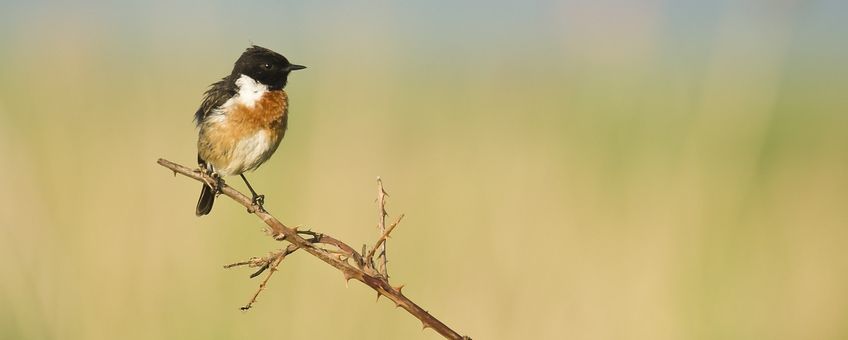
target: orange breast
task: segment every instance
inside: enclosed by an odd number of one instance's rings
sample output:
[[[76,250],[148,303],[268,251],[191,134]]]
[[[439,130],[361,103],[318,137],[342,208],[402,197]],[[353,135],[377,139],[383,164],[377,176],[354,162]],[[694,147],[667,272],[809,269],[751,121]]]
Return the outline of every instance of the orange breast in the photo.
[[[252,107],[242,103],[235,104],[228,112],[228,120],[242,129],[251,130],[264,128],[273,130],[285,125],[287,113],[288,98],[286,92],[282,90],[265,92],[260,99],[256,101]]]
[[[287,122],[287,113],[288,100],[287,95],[283,90],[265,92],[252,106],[236,101],[224,107],[225,112],[218,116],[213,115],[204,120],[200,127],[200,134],[198,142],[198,150],[201,158],[210,163],[221,175],[232,175],[255,169],[270,157],[277,148],[285,133]]]

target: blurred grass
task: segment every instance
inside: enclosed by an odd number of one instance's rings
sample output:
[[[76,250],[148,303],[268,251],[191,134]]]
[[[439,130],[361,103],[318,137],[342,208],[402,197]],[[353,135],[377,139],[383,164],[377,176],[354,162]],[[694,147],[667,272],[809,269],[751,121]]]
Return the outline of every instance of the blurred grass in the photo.
[[[716,4],[677,1],[636,6],[620,2],[503,4],[484,14],[469,5],[396,5],[256,4],[242,8],[226,3],[196,9],[187,5],[118,6],[92,3],[80,6],[12,2],[2,16],[0,58],[0,255],[5,261],[0,276],[0,339],[145,339],[154,338],[217,339],[278,336],[297,339],[374,338],[439,338],[433,331],[418,332],[419,323],[354,282],[346,290],[340,274],[304,255],[289,257],[252,312],[237,312],[258,283],[245,272],[221,270],[220,265],[266,252],[276,246],[259,232],[260,224],[223,199],[210,217],[197,219],[192,213],[199,185],[173,176],[153,163],[160,157],[191,165],[197,136],[190,121],[205,86],[224,75],[249,40],[275,49],[311,68],[291,78],[292,115],[290,133],[273,159],[250,178],[267,196],[267,207],[287,223],[307,225],[355,244],[374,240],[374,177],[382,176],[391,195],[389,212],[408,214],[389,245],[393,277],[418,302],[458,330],[480,339],[561,338],[600,339],[838,339],[848,336],[848,263],[843,244],[848,240],[848,114],[844,5],[834,1]]]

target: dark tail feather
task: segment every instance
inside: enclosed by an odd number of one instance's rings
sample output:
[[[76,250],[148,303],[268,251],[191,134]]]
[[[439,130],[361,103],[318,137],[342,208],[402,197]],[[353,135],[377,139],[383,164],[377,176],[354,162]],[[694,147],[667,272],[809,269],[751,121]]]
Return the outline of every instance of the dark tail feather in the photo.
[[[208,185],[204,184],[197,204],[196,211],[196,216],[201,216],[209,214],[212,208],[215,199],[215,195],[212,189]]]

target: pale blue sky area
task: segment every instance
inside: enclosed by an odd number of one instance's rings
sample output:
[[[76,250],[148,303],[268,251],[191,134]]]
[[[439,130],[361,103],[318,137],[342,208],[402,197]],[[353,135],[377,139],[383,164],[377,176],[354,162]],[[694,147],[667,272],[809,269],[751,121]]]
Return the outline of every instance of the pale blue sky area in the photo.
[[[15,45],[37,42],[41,34],[95,34],[114,42],[124,41],[143,49],[146,42],[160,46],[201,44],[244,45],[245,40],[279,42],[299,46],[309,46],[316,37],[337,37],[344,40],[346,35],[370,35],[422,51],[438,51],[444,49],[479,49],[480,53],[489,53],[497,47],[514,48],[554,45],[573,36],[580,36],[587,22],[595,31],[621,24],[621,18],[648,16],[648,23],[657,25],[664,40],[684,44],[709,44],[723,18],[733,14],[750,18],[751,25],[789,25],[804,39],[819,45],[844,44],[848,35],[848,2],[836,0],[812,1],[674,1],[471,1],[342,2],[315,1],[311,2],[237,1],[205,2],[133,1],[120,3],[105,1],[61,2],[43,1],[0,1],[0,38]]]

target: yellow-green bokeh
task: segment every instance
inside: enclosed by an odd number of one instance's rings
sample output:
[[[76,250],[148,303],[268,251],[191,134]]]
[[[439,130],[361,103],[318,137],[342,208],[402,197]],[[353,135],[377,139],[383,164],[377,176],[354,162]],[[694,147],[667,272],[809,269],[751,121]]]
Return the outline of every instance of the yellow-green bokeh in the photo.
[[[188,165],[194,162],[196,134],[191,119],[206,86],[229,72],[233,60],[251,43],[267,46],[310,68],[292,75],[288,89],[292,103],[289,134],[273,159],[249,177],[267,199],[266,208],[290,225],[305,225],[360,246],[376,238],[375,177],[382,176],[390,194],[389,213],[407,215],[389,244],[391,279],[408,287],[403,291],[458,331],[478,339],[840,339],[848,337],[848,89],[848,6],[835,1],[714,1],[629,1],[369,3],[100,3],[0,2],[0,305],[0,339],[439,339],[415,320],[355,281],[347,289],[340,273],[302,253],[289,257],[251,312],[238,311],[259,284],[246,270],[222,270],[223,264],[267,253],[279,245],[261,234],[261,223],[231,201],[220,199],[210,217],[196,218],[192,212],[201,186],[155,165],[159,156]]]

